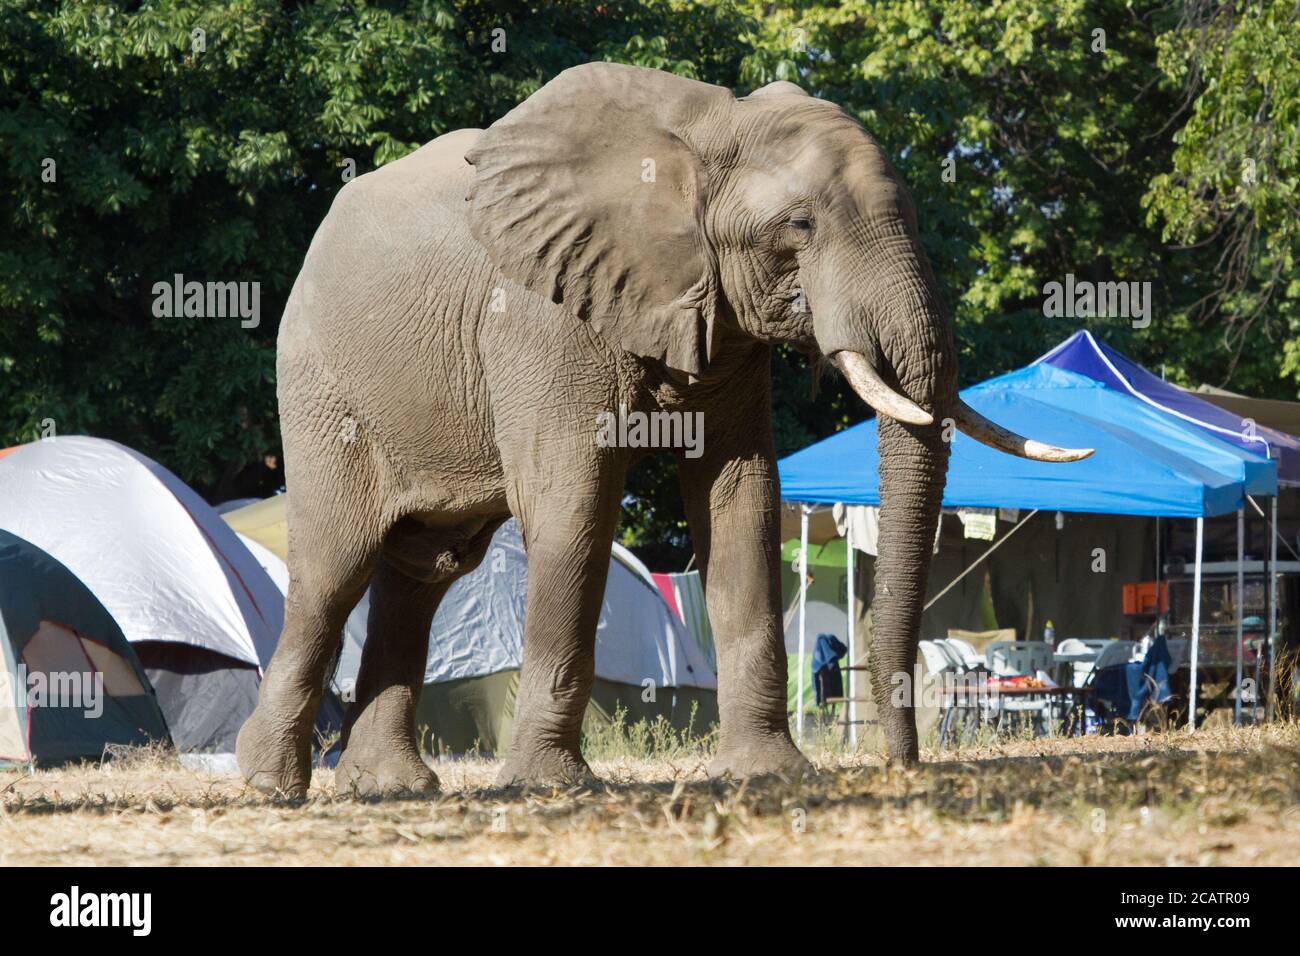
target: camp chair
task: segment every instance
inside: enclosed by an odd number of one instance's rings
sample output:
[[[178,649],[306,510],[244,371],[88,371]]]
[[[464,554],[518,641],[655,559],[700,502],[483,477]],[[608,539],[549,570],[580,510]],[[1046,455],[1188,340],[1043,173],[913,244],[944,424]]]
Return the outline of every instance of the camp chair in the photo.
[[[1125,640],[1112,640],[1106,642],[1104,647],[1092,665],[1086,680],[1081,686],[1096,688],[1099,678],[1104,678],[1106,671],[1127,666],[1132,660],[1135,651],[1138,646],[1137,642]],[[1113,712],[1107,705],[1104,698],[1100,698],[1094,692],[1084,712],[1084,734],[1090,733],[1090,728],[1102,725],[1111,726],[1119,715]]]

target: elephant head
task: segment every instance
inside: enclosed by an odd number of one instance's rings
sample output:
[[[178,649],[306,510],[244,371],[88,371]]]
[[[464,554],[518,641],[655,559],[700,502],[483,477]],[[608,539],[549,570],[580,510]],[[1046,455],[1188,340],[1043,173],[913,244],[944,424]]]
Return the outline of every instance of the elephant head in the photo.
[[[879,413],[881,515],[874,612],[873,680],[893,759],[910,762],[918,756],[913,708],[889,706],[891,676],[912,670],[948,456],[944,418],[971,437],[1010,453],[1039,460],[1070,461],[1091,452],[1056,448],[1016,436],[983,418],[959,398],[955,341],[931,267],[922,249],[909,193],[878,144],[846,112],[787,83],[775,83],[739,100],[725,89],[655,71],[600,62],[567,70],[486,131],[465,157],[476,169],[469,196],[471,229],[503,273],[588,321],[613,345],[665,365],[688,380],[704,377],[730,341],[742,338],[785,343],[828,358],[862,399]]]

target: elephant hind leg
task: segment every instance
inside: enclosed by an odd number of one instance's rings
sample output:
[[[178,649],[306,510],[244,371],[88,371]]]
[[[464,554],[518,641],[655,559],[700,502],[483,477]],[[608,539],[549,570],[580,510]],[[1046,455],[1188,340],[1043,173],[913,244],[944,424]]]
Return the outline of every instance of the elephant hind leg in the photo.
[[[478,566],[501,520],[478,521],[453,529],[427,527],[410,518],[398,523],[387,536],[372,587],[367,630],[354,701],[350,703],[343,730],[343,750],[336,772],[337,790],[362,797],[420,796],[437,792],[440,783],[419,754],[414,713],[423,687],[431,622],[441,599],[456,578]]]
[[[285,623],[274,656],[262,680],[257,707],[239,732],[236,748],[238,765],[245,779],[259,790],[296,799],[304,795],[310,783],[311,734],[323,691],[340,646],[344,621],[366,589],[382,537],[377,522],[367,523],[354,514],[349,521],[338,520],[326,509],[294,514],[294,500],[290,500],[289,588],[285,603]]]

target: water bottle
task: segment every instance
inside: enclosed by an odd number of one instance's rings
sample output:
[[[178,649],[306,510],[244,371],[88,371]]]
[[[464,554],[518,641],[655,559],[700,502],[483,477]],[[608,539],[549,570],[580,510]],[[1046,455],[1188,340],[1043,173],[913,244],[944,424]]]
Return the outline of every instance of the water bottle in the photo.
[[[1055,635],[1053,623],[1050,619],[1045,623],[1044,634],[1044,640],[1050,650],[1054,650],[1055,642]]]

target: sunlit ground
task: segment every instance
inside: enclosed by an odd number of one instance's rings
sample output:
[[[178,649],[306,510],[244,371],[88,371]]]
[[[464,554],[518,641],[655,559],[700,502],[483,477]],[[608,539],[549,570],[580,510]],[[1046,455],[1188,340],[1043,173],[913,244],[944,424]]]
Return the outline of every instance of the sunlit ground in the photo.
[[[185,771],[170,755],[147,752],[104,764],[37,772],[0,771],[0,865],[35,864],[808,864],[1293,865],[1300,856],[1300,726],[1292,725],[1113,738],[1015,740],[953,752],[928,752],[917,771],[886,770],[878,754],[812,753],[819,772],[804,781],[716,782],[705,778],[705,757],[688,753],[662,759],[626,757],[592,761],[605,783],[597,788],[524,793],[493,790],[496,762],[475,759],[437,764],[444,792],[437,800],[365,803],[334,793],[332,772],[317,772],[309,798],[299,805],[280,805],[246,788],[236,775]]]

